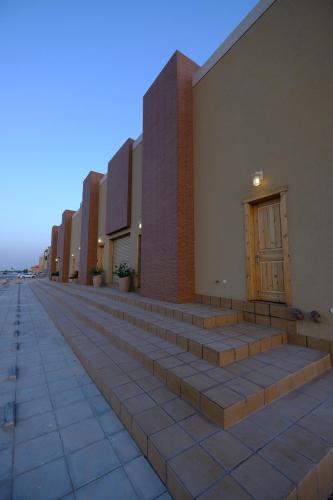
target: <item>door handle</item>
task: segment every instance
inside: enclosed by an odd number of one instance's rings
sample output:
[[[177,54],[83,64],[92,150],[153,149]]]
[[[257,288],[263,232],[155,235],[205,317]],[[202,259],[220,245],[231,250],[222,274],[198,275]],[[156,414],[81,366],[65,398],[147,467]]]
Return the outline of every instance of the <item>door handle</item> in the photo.
[[[256,253],[256,258],[255,256],[256,262],[258,265],[260,262],[260,254],[258,253]]]

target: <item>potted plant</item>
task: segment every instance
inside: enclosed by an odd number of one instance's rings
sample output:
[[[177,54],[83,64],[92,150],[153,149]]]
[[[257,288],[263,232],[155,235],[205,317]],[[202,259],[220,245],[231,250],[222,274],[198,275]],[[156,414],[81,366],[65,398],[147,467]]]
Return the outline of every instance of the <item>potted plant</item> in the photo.
[[[103,272],[104,274],[103,268],[100,268],[97,266],[89,270],[89,274],[92,276],[93,284],[94,287],[100,287],[102,286],[103,276]]]
[[[119,280],[119,290],[123,292],[127,292],[130,290],[131,282],[131,278],[134,273],[134,269],[130,268],[127,263],[122,263],[118,266],[115,266],[115,274],[118,276]]]
[[[56,281],[58,281],[59,273],[59,271],[56,271],[52,273],[51,276],[51,280]]]
[[[73,272],[69,277],[69,282],[72,283],[77,283],[78,281],[78,272],[77,270]]]

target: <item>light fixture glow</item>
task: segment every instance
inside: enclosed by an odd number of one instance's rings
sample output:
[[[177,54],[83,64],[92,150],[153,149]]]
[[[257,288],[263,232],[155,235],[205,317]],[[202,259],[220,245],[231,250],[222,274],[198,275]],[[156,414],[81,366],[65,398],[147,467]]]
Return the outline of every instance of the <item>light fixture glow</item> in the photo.
[[[261,185],[263,180],[263,171],[257,171],[252,174],[252,180],[253,186],[257,187]]]
[[[79,252],[81,249],[80,245],[78,248]]]
[[[140,221],[139,225],[139,229],[143,228],[142,227],[142,223]]]
[[[72,254],[72,257],[74,257],[74,254]]]

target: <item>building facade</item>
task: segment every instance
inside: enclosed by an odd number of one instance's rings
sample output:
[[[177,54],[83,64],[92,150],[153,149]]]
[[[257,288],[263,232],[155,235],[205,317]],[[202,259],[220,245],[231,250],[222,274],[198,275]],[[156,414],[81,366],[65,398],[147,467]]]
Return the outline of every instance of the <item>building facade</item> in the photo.
[[[143,134],[136,140],[128,138],[110,160],[106,174],[90,172],[84,182],[82,204],[77,211],[64,211],[61,226],[53,226],[49,262],[49,276],[59,270],[59,280],[64,283],[77,271],[80,284],[91,284],[90,267],[104,268],[105,285],[117,285],[114,267],[125,261],[135,270],[135,286],[143,296],[174,302],[198,301],[243,310],[246,320],[278,327],[286,326],[290,334],[300,334],[307,338],[333,340],[333,151],[332,144],[333,122],[333,67],[332,58],[333,36],[333,3],[328,0],[265,0],[260,2],[202,67],[178,51],[174,54],[143,97]]]

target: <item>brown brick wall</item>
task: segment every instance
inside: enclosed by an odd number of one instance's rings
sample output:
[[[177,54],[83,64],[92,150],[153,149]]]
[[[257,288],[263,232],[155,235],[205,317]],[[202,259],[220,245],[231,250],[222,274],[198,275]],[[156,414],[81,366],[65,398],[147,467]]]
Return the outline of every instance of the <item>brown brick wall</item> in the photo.
[[[134,140],[128,139],[122,146],[108,163],[107,189],[106,222],[105,233],[110,234],[126,228],[130,226],[131,208],[132,165],[132,147]]]
[[[49,257],[49,261],[48,276],[50,280],[51,278],[52,273],[56,271],[56,263],[55,259],[57,258],[58,244],[58,238],[59,226],[54,226],[52,227],[51,236],[51,249]]]
[[[141,293],[147,296],[177,302],[185,302],[193,299],[194,291],[194,222],[193,199],[193,139],[192,76],[198,67],[195,63],[177,51],[172,57],[145,95],[143,105],[143,169],[142,192],[142,230]]]
[[[60,258],[59,269],[59,282],[68,282],[69,269],[70,249],[71,232],[72,216],[75,212],[70,210],[65,210],[62,215],[62,223],[59,228],[58,241],[58,257]]]
[[[99,182],[103,176],[101,173],[94,172],[90,172],[83,182],[83,191],[81,211],[81,233],[80,246],[79,279],[79,283],[88,285],[92,284],[92,279],[89,274],[89,270],[97,265],[97,250],[98,228],[99,189]]]

